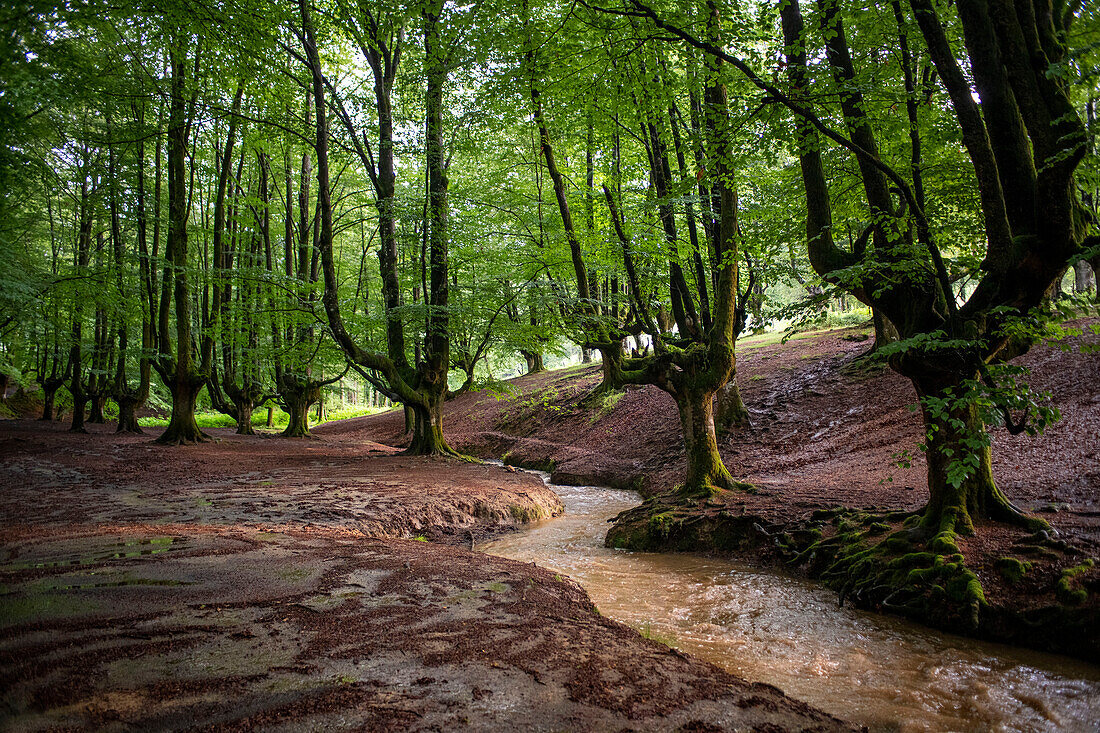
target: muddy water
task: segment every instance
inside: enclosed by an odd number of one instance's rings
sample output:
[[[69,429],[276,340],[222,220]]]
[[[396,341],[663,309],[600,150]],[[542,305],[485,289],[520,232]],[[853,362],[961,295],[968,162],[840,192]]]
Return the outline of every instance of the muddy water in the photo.
[[[837,606],[835,594],[794,579],[714,558],[627,552],[601,546],[609,518],[641,501],[636,493],[602,488],[551,485],[564,500],[566,515],[479,546],[480,551],[538,564],[571,576],[584,586],[601,612],[654,638],[715,663],[749,680],[766,682],[839,717],[879,731],[1096,731],[1100,718],[1100,668],[1063,658],[946,635],[903,621]]]

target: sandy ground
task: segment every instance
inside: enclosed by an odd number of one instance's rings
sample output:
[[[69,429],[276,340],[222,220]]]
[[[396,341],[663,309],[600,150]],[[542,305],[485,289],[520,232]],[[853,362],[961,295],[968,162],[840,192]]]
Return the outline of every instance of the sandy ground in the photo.
[[[86,436],[68,435],[60,425],[0,420],[0,730],[301,730],[834,730],[845,725],[764,685],[750,685],[706,663],[685,656],[601,616],[576,583],[533,566],[470,552],[462,546],[475,538],[561,511],[560,500],[531,475],[495,467],[395,455],[393,449],[365,440],[353,424],[322,426],[317,441],[235,436],[218,430],[219,443],[168,449],[151,444],[149,436],[121,437],[98,425]]]

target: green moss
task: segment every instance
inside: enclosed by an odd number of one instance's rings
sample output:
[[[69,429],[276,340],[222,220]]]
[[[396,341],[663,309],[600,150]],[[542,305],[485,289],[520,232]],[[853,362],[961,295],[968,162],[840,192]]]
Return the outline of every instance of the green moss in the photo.
[[[1057,552],[1048,548],[1037,545],[1021,545],[1014,548],[1017,553],[1028,555],[1033,555],[1042,559],[1057,560],[1061,557]]]
[[[908,551],[912,548],[911,542],[906,538],[898,536],[892,536],[885,539],[883,544],[885,548],[891,551],[899,553],[904,553]]]
[[[1001,557],[994,564],[995,568],[1006,581],[1011,584],[1018,584],[1023,578],[1033,567],[1033,563],[1029,561],[1022,561],[1013,557]]]
[[[1088,597],[1088,591],[1081,587],[1075,587],[1074,580],[1079,576],[1091,570],[1095,565],[1094,560],[1089,559],[1079,565],[1063,570],[1055,588],[1056,594],[1060,601],[1068,605],[1078,605],[1086,601]]]
[[[667,535],[677,522],[675,515],[671,511],[667,511],[651,516],[649,519],[648,524],[654,531],[662,535]]]
[[[288,568],[278,572],[279,577],[285,580],[292,581],[300,581],[310,576],[311,572],[309,569],[303,568]]]
[[[529,507],[516,504],[509,505],[509,512],[515,521],[522,523],[528,523],[542,518],[542,514],[538,507]]]
[[[595,402],[589,422],[594,423],[611,413],[625,394],[625,391],[613,390],[609,390],[601,394]]]
[[[105,607],[100,603],[77,594],[45,592],[22,596],[9,596],[0,598],[0,627],[30,622],[82,616],[103,611]]]
[[[954,532],[943,532],[936,535],[928,545],[935,552],[945,554],[958,554],[960,551],[956,543],[957,537]]]

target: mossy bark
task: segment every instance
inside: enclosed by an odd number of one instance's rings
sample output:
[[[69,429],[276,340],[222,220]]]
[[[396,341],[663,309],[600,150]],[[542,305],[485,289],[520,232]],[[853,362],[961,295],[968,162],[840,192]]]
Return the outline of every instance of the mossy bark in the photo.
[[[107,398],[105,395],[95,394],[89,400],[89,413],[87,422],[93,424],[106,424],[106,419],[104,413],[104,406]]]
[[[43,410],[42,415],[38,420],[52,422],[54,419],[54,411],[56,394],[61,385],[60,383],[52,384],[47,380],[43,385]]]
[[[283,397],[285,407],[289,415],[288,425],[281,435],[282,437],[303,438],[314,438],[309,429],[309,408],[316,400],[318,393],[317,389],[304,389],[284,392]]]
[[[138,399],[130,397],[121,397],[117,400],[119,407],[119,412],[118,425],[116,433],[123,433],[142,434],[143,432],[138,423],[136,416],[136,407],[139,403]]]
[[[730,430],[738,428],[748,427],[750,423],[748,411],[743,402],[739,388],[733,376],[730,380],[716,392],[716,419],[718,427],[723,430]]]
[[[157,443],[167,445],[178,445],[202,443],[212,440],[211,436],[203,432],[197,424],[195,417],[196,402],[205,380],[191,379],[170,383],[172,398],[172,411],[169,424],[164,433],[156,439]]]
[[[254,435],[255,431],[252,424],[252,417],[255,406],[253,400],[249,397],[242,396],[235,400],[237,426],[236,433],[242,435]]]
[[[85,409],[89,398],[87,394],[79,384],[79,379],[75,379],[70,389],[72,395],[73,407],[72,419],[70,427],[70,432],[79,433],[88,433],[85,424]]]
[[[545,371],[544,359],[542,353],[529,351],[520,351],[525,360],[527,367],[527,374],[533,374]]]
[[[408,406],[413,416],[413,422],[412,439],[408,448],[403,452],[407,455],[444,455],[462,458],[466,458],[449,446],[443,434],[443,399],[429,397],[424,404],[413,404]]]
[[[680,491],[687,496],[711,496],[725,489],[737,488],[739,484],[734,481],[722,461],[718,449],[715,426],[713,401],[714,392],[709,390],[685,390],[676,394],[675,398],[681,422],[688,464],[686,477]]]
[[[914,383],[920,397],[927,443],[926,452],[929,498],[920,526],[931,535],[930,549],[937,552],[959,552],[953,538],[955,534],[973,534],[975,518],[1005,522],[1034,530],[1049,527],[1045,521],[1027,515],[1009,501],[996,485],[992,471],[992,451],[986,430],[976,404],[970,403],[941,411],[931,406],[927,398],[934,398],[935,405],[952,402],[950,395],[959,391],[959,384],[945,384],[941,381],[915,379]],[[969,468],[964,473],[961,466]]]

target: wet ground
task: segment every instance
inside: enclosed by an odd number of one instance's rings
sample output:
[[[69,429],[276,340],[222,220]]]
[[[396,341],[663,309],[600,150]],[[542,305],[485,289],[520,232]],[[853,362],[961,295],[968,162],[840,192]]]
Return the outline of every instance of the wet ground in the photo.
[[[219,444],[164,449],[140,437],[118,437],[95,425],[88,436],[69,435],[58,426],[0,421],[0,730],[456,730],[844,730],[840,722],[765,685],[751,684],[701,660],[685,656],[597,613],[584,591],[569,578],[525,563],[473,553],[461,546],[534,517],[560,511],[560,500],[535,476],[491,466],[408,458],[330,427],[320,441],[220,435]]]

